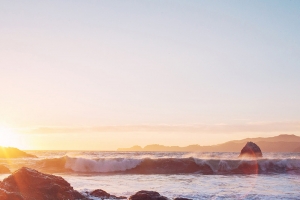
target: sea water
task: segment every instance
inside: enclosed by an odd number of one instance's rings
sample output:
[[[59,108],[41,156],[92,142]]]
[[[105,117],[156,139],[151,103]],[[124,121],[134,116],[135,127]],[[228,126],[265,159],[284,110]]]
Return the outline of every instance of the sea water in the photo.
[[[102,189],[111,194],[118,196],[124,196],[128,197],[140,190],[151,190],[156,191],[169,198],[182,197],[193,199],[300,199],[300,153],[264,153],[263,158],[256,160],[238,159],[238,153],[202,152],[106,152],[84,151],[30,151],[29,153],[39,156],[38,158],[14,159],[1,159],[0,164],[6,165],[13,171],[23,166],[31,167],[43,172],[50,173],[61,176],[73,186],[77,190],[83,193],[87,191],[91,191],[95,189]],[[252,167],[256,165],[257,170],[248,171],[236,170],[245,163]],[[137,171],[129,171],[138,167],[142,168]],[[0,180],[9,175],[0,175]],[[200,167],[195,169],[194,163]],[[207,172],[207,165],[211,170]]]

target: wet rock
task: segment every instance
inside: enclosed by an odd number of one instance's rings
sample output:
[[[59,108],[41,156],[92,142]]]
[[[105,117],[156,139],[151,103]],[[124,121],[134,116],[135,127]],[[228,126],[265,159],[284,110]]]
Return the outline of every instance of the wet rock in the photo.
[[[240,153],[239,157],[250,157],[254,158],[258,157],[262,157],[262,153],[260,148],[255,143],[251,142],[247,142],[247,143],[243,148]]]
[[[12,200],[12,199],[21,200],[64,200],[68,199],[69,200],[75,200],[79,199],[82,200],[87,199],[83,195],[78,192],[71,187],[70,184],[61,177],[52,175],[45,174],[29,168],[23,167],[15,172],[11,175],[6,178],[0,183],[0,187],[3,192],[2,193],[3,196],[8,195],[12,196],[7,199]]]
[[[2,165],[0,165],[0,174],[11,173],[11,171],[6,167]]]
[[[36,157],[35,155],[27,154],[27,153],[16,148],[10,147],[0,147],[0,158],[14,158],[31,157]]]
[[[112,194],[110,198],[115,199],[126,199],[128,198],[124,196],[120,196],[118,197],[113,195]]]
[[[168,198],[160,195],[158,192],[152,191],[147,191],[144,190],[140,191],[130,197],[129,200],[168,200]]]
[[[95,190],[94,191],[90,193],[90,195],[101,198],[109,198],[110,196],[110,194],[103,190],[99,189]]]
[[[11,192],[9,192],[4,189],[0,189],[0,199],[3,200],[24,200],[24,198],[20,195],[22,194]]]
[[[128,198],[123,196],[119,197],[118,197],[114,195],[112,195],[103,190],[99,189],[97,189],[90,193],[91,196],[97,197],[103,199],[126,199]]]

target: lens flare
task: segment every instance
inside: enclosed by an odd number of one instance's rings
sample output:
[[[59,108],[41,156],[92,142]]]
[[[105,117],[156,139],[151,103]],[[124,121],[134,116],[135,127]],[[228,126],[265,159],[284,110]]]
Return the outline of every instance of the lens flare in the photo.
[[[11,129],[7,127],[0,127],[0,146],[9,147],[19,147],[20,145],[20,138],[19,138],[18,134],[14,133],[15,132]]]

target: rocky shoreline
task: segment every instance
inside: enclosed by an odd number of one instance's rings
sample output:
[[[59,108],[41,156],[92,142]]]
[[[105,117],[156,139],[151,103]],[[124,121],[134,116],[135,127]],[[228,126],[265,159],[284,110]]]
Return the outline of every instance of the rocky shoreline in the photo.
[[[3,200],[75,200],[93,200],[96,198],[101,199],[112,199],[147,200],[169,200],[169,198],[161,195],[155,191],[148,191],[142,190],[129,197],[112,195],[101,189],[97,189],[93,191],[81,193],[77,191],[65,180],[61,177],[40,172],[34,169],[26,167],[22,167],[11,174],[0,183],[0,199]],[[192,159],[186,159],[184,165],[176,160],[167,160],[159,161],[147,160],[142,164],[136,168],[132,169],[132,173],[141,173],[145,174],[150,173],[158,173],[165,172],[161,170],[179,173],[187,173],[185,169],[189,169],[189,172],[197,172],[199,167]],[[262,157],[262,153],[259,147],[254,143],[248,142],[242,150],[239,157]],[[245,174],[252,173],[258,173],[258,168],[256,163],[244,163],[236,169],[236,173],[241,173]],[[0,166],[0,173],[10,173],[10,170],[4,166]],[[211,175],[212,171],[208,165],[204,165],[204,172]],[[155,170],[147,168],[143,167],[143,165],[153,165]],[[189,200],[186,198],[178,197],[173,200]],[[172,166],[177,166],[176,168],[172,168]]]
[[[129,197],[120,196],[120,197],[110,194],[103,190],[99,189],[89,192],[81,193],[73,189],[73,187],[65,180],[62,177],[43,173],[33,169],[25,167],[23,167],[18,170],[14,172],[6,178],[0,183],[0,199],[3,200],[70,200],[92,200],[96,197],[100,199],[118,199],[141,200],[169,200],[169,198],[161,195],[157,192],[153,191],[144,191],[146,190],[139,191],[135,194]],[[174,200],[189,200],[186,198],[181,198],[179,197]]]

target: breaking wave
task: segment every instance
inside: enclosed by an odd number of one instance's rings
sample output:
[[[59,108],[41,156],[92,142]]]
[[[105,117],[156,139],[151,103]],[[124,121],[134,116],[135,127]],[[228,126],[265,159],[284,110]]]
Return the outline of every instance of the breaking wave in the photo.
[[[67,160],[65,166],[66,169],[70,169],[76,172],[100,172],[98,173],[112,172],[125,171],[129,169],[135,168],[136,166],[140,164],[141,160],[135,159],[125,159],[121,158],[117,159],[103,159],[95,160],[84,158],[67,158]]]
[[[66,156],[60,158],[44,159],[37,162],[36,168],[43,171],[54,172],[58,173],[61,172],[90,173],[117,173],[140,174],[188,174],[192,173],[213,174],[257,174],[280,173],[295,173],[300,174],[300,159],[281,159],[235,160],[207,159],[200,159],[191,157],[189,158],[115,158],[91,159],[80,157],[75,158]]]

